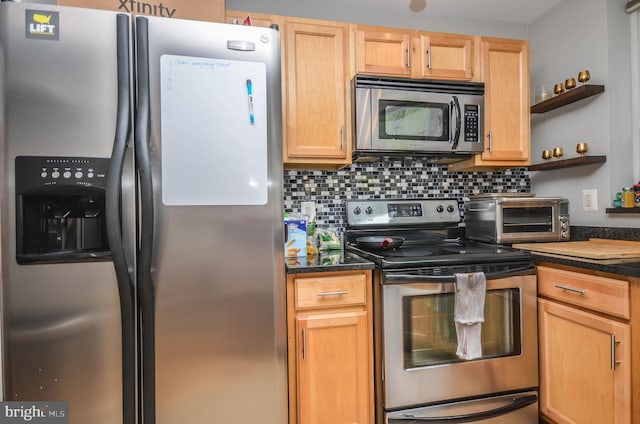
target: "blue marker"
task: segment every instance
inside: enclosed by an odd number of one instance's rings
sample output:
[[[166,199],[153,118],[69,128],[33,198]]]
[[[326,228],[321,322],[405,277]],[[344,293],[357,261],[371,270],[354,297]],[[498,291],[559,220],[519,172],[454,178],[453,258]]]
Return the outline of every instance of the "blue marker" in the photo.
[[[254,111],[252,93],[252,83],[251,79],[247,79],[246,82],[248,96],[249,105],[250,121],[252,125],[254,122]]]

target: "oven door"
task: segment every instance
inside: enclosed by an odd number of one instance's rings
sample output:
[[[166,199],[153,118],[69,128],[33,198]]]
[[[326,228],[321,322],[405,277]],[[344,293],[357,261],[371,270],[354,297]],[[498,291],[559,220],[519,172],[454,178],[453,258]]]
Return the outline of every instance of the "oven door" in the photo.
[[[536,279],[533,265],[523,269],[486,272],[487,286],[485,305],[485,319],[481,329],[482,357],[474,360],[461,360],[456,356],[457,340],[454,319],[454,275],[414,275],[409,271],[391,271],[384,273],[382,290],[383,352],[384,409],[388,410],[466,397],[484,396],[489,394],[538,387]]]

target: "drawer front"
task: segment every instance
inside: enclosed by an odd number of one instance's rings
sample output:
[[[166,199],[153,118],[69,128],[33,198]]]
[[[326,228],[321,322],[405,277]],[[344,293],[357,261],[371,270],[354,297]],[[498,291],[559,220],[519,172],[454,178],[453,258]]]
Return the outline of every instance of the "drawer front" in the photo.
[[[295,278],[295,309],[299,310],[339,306],[364,305],[366,301],[366,289],[367,279],[365,274],[351,274],[351,275],[323,277],[301,278]]]
[[[614,316],[629,319],[630,313],[629,288],[628,282],[609,278],[550,268],[538,265],[537,269],[538,279],[538,291],[540,295],[559,300],[577,306],[608,314]]]

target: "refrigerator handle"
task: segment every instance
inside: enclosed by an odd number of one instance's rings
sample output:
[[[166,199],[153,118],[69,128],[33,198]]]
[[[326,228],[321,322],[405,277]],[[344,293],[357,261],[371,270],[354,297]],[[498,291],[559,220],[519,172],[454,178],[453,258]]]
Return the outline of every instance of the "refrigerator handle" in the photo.
[[[134,134],[137,168],[140,187],[140,225],[138,261],[138,273],[137,278],[141,320],[141,331],[142,395],[141,404],[143,418],[141,422],[145,424],[155,424],[155,326],[154,322],[155,312],[154,286],[151,274],[152,251],[154,240],[154,208],[153,189],[149,153],[150,127],[150,93],[149,70],[148,21],[145,17],[136,17],[137,85],[138,89],[137,104],[137,111]]]
[[[135,388],[136,376],[135,329],[135,317],[132,276],[129,272],[123,244],[121,205],[122,187],[121,183],[125,154],[129,137],[131,133],[131,125],[132,107],[131,103],[130,52],[130,21],[128,15],[118,14],[116,18],[118,91],[117,96],[117,115],[113,147],[108,170],[105,196],[106,210],[107,235],[117,280],[121,313],[122,352],[123,414],[123,423],[132,424],[136,422],[135,406],[136,400]]]

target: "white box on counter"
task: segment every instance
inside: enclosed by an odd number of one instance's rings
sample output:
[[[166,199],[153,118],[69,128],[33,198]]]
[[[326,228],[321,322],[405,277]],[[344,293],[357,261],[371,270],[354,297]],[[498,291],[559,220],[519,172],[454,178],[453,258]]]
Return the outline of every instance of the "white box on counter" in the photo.
[[[285,231],[285,241],[284,245],[285,257],[292,257],[307,256],[307,222],[305,219],[285,217],[284,221]]]

